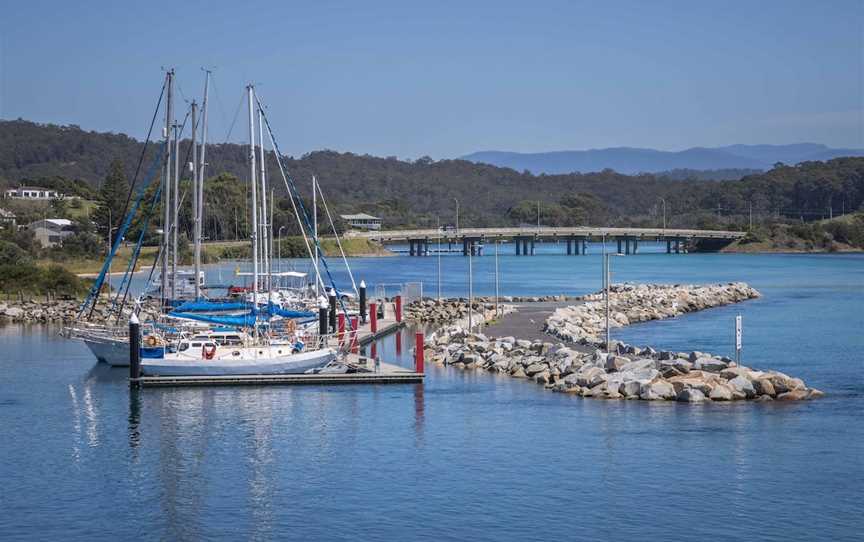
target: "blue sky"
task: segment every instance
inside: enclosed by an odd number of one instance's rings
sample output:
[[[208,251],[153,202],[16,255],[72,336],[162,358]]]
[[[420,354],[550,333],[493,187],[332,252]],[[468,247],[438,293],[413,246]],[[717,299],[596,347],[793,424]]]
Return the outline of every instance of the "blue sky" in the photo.
[[[246,82],[254,82],[268,107],[284,152],[299,154],[324,148],[385,156],[446,158],[487,149],[530,151],[636,146],[670,149],[738,143],[785,143],[812,141],[847,147],[862,147],[862,32],[864,1],[722,1],[468,2],[286,2],[47,2],[31,0],[6,4],[0,24],[0,117],[77,125],[89,129],[144,136],[161,83],[163,66],[175,66],[182,95],[189,99],[202,93],[202,66],[215,66],[215,95],[211,111],[211,140],[224,141]],[[230,139],[246,134],[241,118]]]

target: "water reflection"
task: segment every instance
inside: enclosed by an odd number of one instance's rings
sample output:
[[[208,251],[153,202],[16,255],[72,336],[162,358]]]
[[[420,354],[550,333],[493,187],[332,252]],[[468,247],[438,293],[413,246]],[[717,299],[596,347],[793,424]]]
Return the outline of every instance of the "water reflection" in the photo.
[[[413,392],[414,410],[414,418],[415,440],[418,447],[422,445],[424,441],[425,409],[424,383],[413,384],[414,388]]]
[[[134,450],[140,445],[141,441],[140,427],[141,413],[141,390],[130,386],[129,396],[128,431],[129,446]],[[137,461],[137,452],[134,457]]]

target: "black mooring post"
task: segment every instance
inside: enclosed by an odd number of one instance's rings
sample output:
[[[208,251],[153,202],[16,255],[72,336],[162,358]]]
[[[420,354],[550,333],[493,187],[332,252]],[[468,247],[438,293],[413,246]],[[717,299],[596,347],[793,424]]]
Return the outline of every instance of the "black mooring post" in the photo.
[[[131,387],[140,387],[139,379],[141,375],[140,346],[141,341],[140,332],[140,324],[134,312],[129,321],[129,349],[130,373],[129,375]]]
[[[361,323],[366,323],[367,317],[367,295],[365,281],[361,280],[359,287],[359,312]]]
[[[337,322],[337,311],[338,313],[336,298],[336,294],[335,289],[331,288],[328,294],[328,298],[330,311],[329,316],[329,323],[331,332],[334,333],[336,332]]]

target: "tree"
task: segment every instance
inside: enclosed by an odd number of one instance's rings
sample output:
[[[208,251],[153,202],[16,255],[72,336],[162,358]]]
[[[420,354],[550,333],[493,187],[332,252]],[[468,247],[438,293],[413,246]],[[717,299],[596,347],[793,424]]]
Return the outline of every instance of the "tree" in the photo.
[[[99,191],[98,198],[98,206],[93,214],[93,220],[96,225],[98,233],[103,237],[107,236],[108,228],[119,224],[122,219],[122,215],[126,201],[129,187],[122,161],[116,160],[111,163],[109,171]],[[112,224],[109,225],[109,219]]]

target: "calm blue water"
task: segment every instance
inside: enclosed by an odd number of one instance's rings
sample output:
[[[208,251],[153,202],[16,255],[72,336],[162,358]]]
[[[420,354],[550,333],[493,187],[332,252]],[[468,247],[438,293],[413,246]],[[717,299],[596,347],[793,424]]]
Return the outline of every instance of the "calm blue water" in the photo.
[[[615,280],[674,282],[747,281],[764,292],[763,299],[667,321],[637,325],[617,332],[622,340],[661,347],[731,353],[731,322],[738,312],[744,316],[745,363],[784,370],[829,393],[824,400],[794,404],[687,405],[595,401],[549,393],[525,381],[427,366],[426,386],[187,389],[128,391],[124,371],[98,366],[83,346],[58,339],[50,327],[0,327],[0,538],[89,540],[128,537],[151,539],[445,540],[656,539],[861,540],[864,527],[864,421],[864,258],[860,255],[654,255],[644,254],[614,259]],[[583,293],[597,289],[600,281],[600,258],[593,256],[500,257],[503,294]],[[355,273],[371,284],[423,280],[427,294],[436,290],[437,257],[352,260]],[[442,257],[444,295],[459,295],[467,291],[467,260],[458,256]],[[474,258],[476,293],[493,292],[493,257]],[[393,337],[379,347],[383,358],[410,363],[407,334],[399,356]]]

